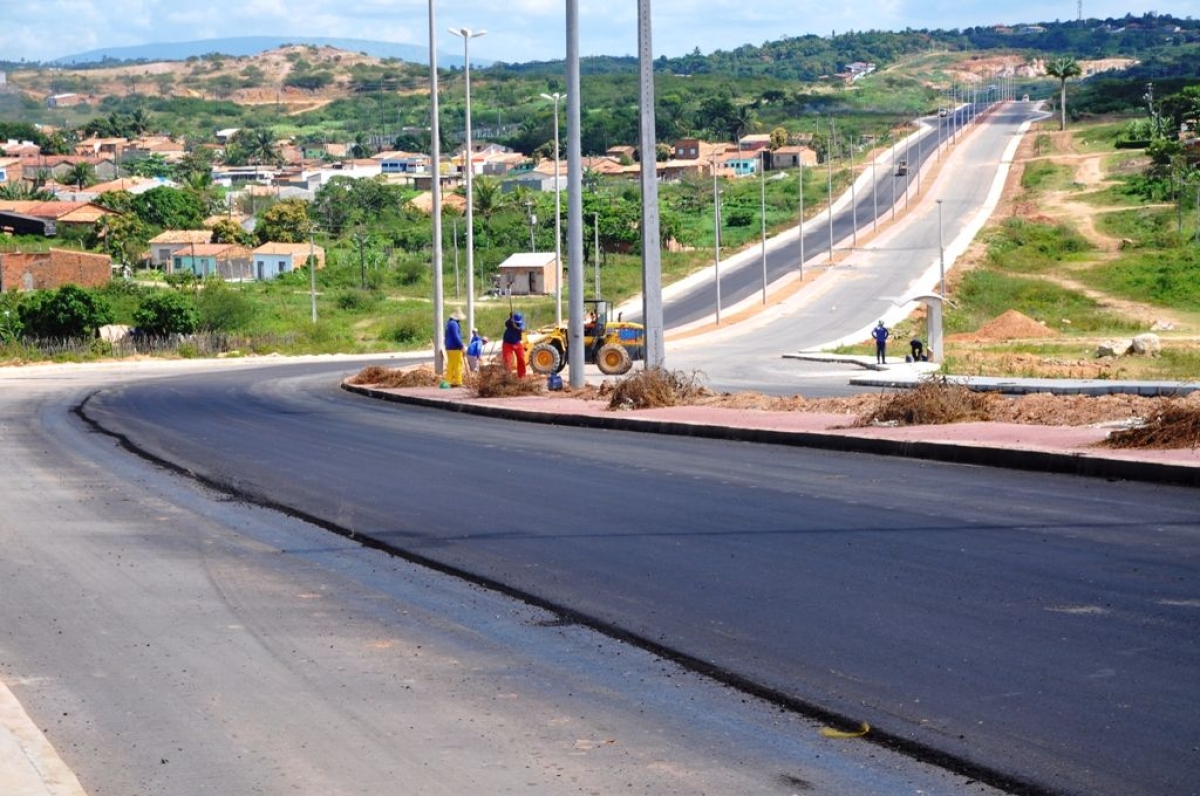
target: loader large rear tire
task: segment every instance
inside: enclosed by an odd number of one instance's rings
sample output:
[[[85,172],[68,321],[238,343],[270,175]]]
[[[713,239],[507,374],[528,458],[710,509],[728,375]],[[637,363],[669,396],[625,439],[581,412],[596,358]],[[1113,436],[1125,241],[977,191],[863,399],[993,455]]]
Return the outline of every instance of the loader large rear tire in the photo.
[[[632,360],[625,348],[617,344],[609,343],[600,348],[595,357],[595,361],[600,371],[606,375],[622,375],[628,372],[632,366]]]
[[[544,375],[548,375],[559,372],[563,366],[563,358],[561,352],[552,343],[539,343],[532,348],[529,358],[529,365],[534,372]]]

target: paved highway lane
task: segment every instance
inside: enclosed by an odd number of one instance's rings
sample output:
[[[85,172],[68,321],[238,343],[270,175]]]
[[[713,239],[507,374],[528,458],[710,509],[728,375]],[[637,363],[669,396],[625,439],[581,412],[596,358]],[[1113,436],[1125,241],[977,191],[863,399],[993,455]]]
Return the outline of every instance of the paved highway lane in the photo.
[[[952,270],[957,252],[964,251],[989,215],[1003,177],[1002,159],[1025,123],[1042,113],[1027,103],[1008,103],[979,118],[979,122],[947,153],[938,173],[925,178],[901,224],[886,229],[785,300],[752,318],[712,334],[667,340],[667,367],[687,371],[698,370],[723,389],[748,389],[770,393],[818,395],[808,377],[811,370],[781,356],[786,353],[866,340],[877,318],[895,320],[909,311],[902,300],[912,295],[937,291],[939,268],[939,239],[946,244],[946,271]],[[908,341],[893,341],[892,357],[903,358]],[[934,155],[922,148],[927,162]],[[940,215],[935,199],[943,200]],[[791,249],[779,249],[779,257]]]
[[[1194,491],[741,444],[525,425],[380,404],[339,392],[326,375],[251,378],[239,372],[105,390],[86,404],[85,415],[144,449],[254,499],[277,503],[455,570],[522,592],[774,692],[781,699],[826,709],[1034,786],[1025,791],[1084,794],[1190,794],[1200,781],[1195,745],[1200,649],[1200,516]]]
[[[673,795],[818,793],[833,796],[922,792],[934,796],[1000,796],[990,789],[855,740],[824,738],[817,724],[679,669],[667,661],[472,584],[400,560],[313,526],[220,494],[130,456],[72,416],[68,409],[94,388],[178,370],[244,370],[249,362],[40,366],[0,370],[0,551],[0,794],[48,794],[37,771],[54,772],[45,749],[28,756],[8,743],[15,718],[5,685],[55,748],[91,796],[314,795],[647,793]],[[390,481],[366,477],[363,486],[384,490],[355,498],[341,490],[357,471],[320,452],[323,407],[278,403],[285,426],[263,427],[268,436],[307,430],[298,447],[269,444],[256,463],[283,478],[313,469],[326,479],[318,494],[365,500],[372,524],[393,508],[398,472],[389,466]],[[202,415],[218,423],[237,415],[243,389],[229,373],[191,378],[217,388]],[[434,530],[463,505],[487,505],[489,497],[462,488],[459,499],[429,496]],[[295,374],[353,372],[354,365],[288,364],[250,377],[252,384]],[[246,448],[227,444],[218,432],[212,453],[236,458],[259,444],[249,435]],[[157,407],[202,436],[182,403]],[[310,389],[314,383],[290,379],[277,386]]]
[[[861,176],[855,190],[835,200],[832,229],[826,212],[806,220],[804,227],[804,260],[814,266],[827,262],[832,240],[834,251],[855,246],[859,235],[865,240],[873,228],[894,218],[896,214],[920,200],[928,178],[919,174],[919,166],[950,155],[952,140],[966,137],[964,130],[954,135],[950,118],[933,117],[924,121],[921,130],[882,155],[874,168],[868,163],[858,163]],[[743,254],[732,257],[725,251],[721,270],[721,298],[724,310],[748,298],[761,294],[763,279],[761,248],[753,245]],[[675,292],[664,306],[664,327],[669,329],[713,317],[716,297],[715,280],[710,271],[708,280],[700,279],[688,289]],[[800,263],[799,224],[796,228],[768,241],[766,271],[769,284],[797,271]],[[1007,106],[1010,110],[995,116],[979,116],[979,123],[1007,131],[1007,136],[1028,114],[1027,106]],[[997,158],[1004,145],[997,138],[989,138],[993,157]],[[907,175],[896,176],[895,163],[902,159],[909,163]],[[814,180],[825,173],[822,166],[811,168]],[[960,109],[962,119],[967,118],[968,108]],[[795,185],[795,176],[790,174],[786,177]],[[629,319],[637,317],[639,312],[630,312]]]

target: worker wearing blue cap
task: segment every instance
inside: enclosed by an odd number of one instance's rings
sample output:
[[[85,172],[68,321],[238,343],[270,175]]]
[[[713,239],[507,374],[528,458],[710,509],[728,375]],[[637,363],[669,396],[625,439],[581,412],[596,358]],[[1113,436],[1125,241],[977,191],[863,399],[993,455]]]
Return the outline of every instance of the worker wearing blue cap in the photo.
[[[505,329],[502,340],[502,354],[506,369],[511,373],[515,369],[518,378],[524,378],[526,374],[525,352],[523,342],[523,334],[525,326],[522,312],[513,312],[505,323]]]
[[[461,311],[456,310],[450,317],[446,324],[444,338],[446,353],[446,381],[450,387],[462,387],[464,375],[464,343],[460,324],[464,317]]]

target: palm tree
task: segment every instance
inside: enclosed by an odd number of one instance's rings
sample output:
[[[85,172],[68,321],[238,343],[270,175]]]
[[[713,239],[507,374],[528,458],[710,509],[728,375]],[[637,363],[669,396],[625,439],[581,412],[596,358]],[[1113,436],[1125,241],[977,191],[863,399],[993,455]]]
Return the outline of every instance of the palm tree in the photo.
[[[83,161],[79,161],[72,164],[64,176],[67,184],[75,185],[80,192],[86,186],[96,183],[95,171],[94,166],[90,163]]]
[[[1060,80],[1060,130],[1065,130],[1066,122],[1066,83],[1068,79],[1080,76],[1082,72],[1081,67],[1075,59],[1068,56],[1061,56],[1049,62],[1046,67],[1046,74]]]
[[[509,194],[505,194],[502,189],[499,180],[481,175],[473,180],[472,186],[475,200],[474,213],[483,219],[485,229],[490,233],[492,220],[496,213],[509,206]]]

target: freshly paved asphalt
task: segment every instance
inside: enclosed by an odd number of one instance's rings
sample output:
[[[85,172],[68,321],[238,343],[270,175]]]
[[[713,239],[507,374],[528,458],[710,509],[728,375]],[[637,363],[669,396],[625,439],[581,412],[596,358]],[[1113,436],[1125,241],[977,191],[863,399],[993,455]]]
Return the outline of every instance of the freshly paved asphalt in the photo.
[[[686,436],[596,432],[564,422],[539,426],[367,400],[350,413],[336,390],[303,376],[262,379],[246,392],[242,375],[213,375],[103,392],[85,404],[84,415],[150,456],[161,457],[244,500],[272,505],[516,595],[796,710],[870,722],[874,736],[1018,793],[1123,794],[1185,793],[1195,780],[1189,742],[1195,687],[1189,673],[1200,660],[1192,564],[1200,554],[1195,495],[1190,489],[869,456],[777,445],[734,445]],[[445,499],[446,483],[457,483],[480,500]]]

